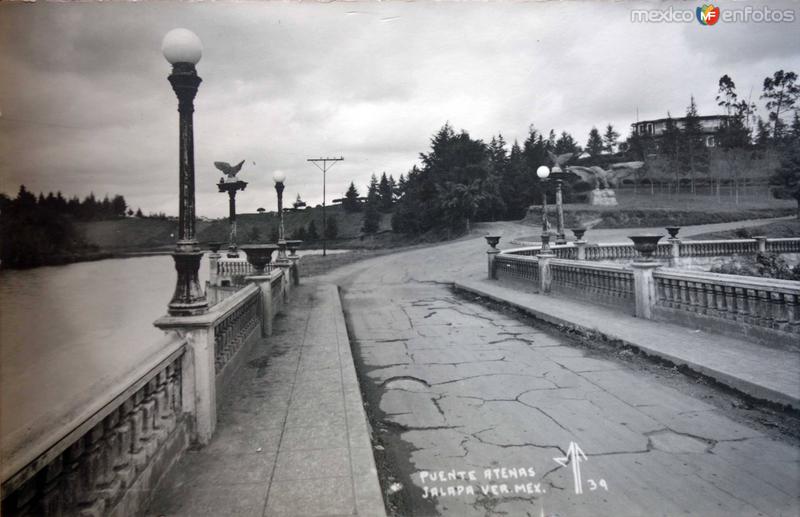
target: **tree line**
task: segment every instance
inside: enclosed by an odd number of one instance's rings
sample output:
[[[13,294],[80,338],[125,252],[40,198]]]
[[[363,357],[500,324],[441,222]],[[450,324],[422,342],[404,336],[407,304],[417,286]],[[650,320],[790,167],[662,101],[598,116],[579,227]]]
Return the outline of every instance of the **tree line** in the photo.
[[[346,211],[364,211],[364,233],[373,233],[378,230],[383,213],[392,212],[392,228],[399,233],[419,234],[434,230],[463,231],[471,222],[523,218],[528,207],[541,199],[543,185],[534,172],[541,164],[549,164],[548,150],[558,154],[587,152],[577,163],[603,166],[618,161],[644,161],[646,166],[639,170],[633,184],[648,182],[653,195],[655,180],[667,181],[677,193],[683,184],[688,192],[696,193],[700,184],[711,186],[719,197],[722,183],[729,185],[737,203],[743,179],[758,173],[761,179],[770,183],[776,196],[796,199],[800,208],[799,176],[800,124],[797,107],[800,90],[795,73],[779,70],[764,80],[762,95],[767,119],[756,116],[756,104],[740,97],[732,78],[723,74],[718,83],[717,103],[725,112],[724,122],[715,133],[714,146],[708,146],[695,99],[691,97],[680,125],[667,112],[666,131],[658,137],[634,132],[620,146],[618,131],[609,123],[602,134],[596,127],[591,128],[585,148],[567,131],[541,133],[532,124],[523,143],[515,141],[509,146],[501,134],[492,137],[489,143],[471,137],[466,130],[455,131],[448,122],[431,138],[430,151],[420,154],[420,163],[396,181],[384,173],[379,181],[373,174],[364,203],[352,182],[342,202]],[[577,177],[567,177],[563,188],[565,202],[575,201],[577,195],[592,188]]]
[[[87,243],[73,225],[75,220],[82,221],[124,217],[128,208],[123,196],[105,197],[99,202],[92,193],[81,202],[76,196],[66,200],[61,193],[44,195],[40,193],[38,197],[21,185],[15,199],[0,193],[0,257],[4,267],[20,268],[73,261],[77,256],[98,251]]]

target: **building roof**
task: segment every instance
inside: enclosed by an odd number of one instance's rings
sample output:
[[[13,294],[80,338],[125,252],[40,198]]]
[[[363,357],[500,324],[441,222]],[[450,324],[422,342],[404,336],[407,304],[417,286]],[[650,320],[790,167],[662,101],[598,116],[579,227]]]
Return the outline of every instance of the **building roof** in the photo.
[[[657,119],[648,120],[644,120],[632,123],[631,125],[643,124],[646,123],[654,123],[665,122],[671,118],[671,120],[676,121],[684,120],[687,118],[684,116],[682,117],[669,117]],[[723,119],[731,118],[727,115],[722,114],[720,115],[712,115],[698,116],[697,118],[700,120]]]

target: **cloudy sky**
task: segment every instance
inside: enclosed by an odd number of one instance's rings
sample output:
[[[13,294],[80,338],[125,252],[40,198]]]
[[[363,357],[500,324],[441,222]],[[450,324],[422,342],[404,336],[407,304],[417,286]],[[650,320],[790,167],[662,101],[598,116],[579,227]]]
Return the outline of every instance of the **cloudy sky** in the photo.
[[[779,69],[800,71],[799,22],[776,24],[631,23],[633,8],[668,9],[668,3],[511,2],[507,3],[351,2],[321,3],[249,2],[182,3],[141,1],[134,3],[0,3],[0,191],[15,194],[21,182],[34,192],[60,190],[66,195],[118,193],[144,211],[177,212],[177,101],[166,79],[171,69],[159,51],[163,34],[175,27],[187,27],[199,35],[205,48],[197,70],[203,79],[194,107],[198,215],[217,217],[227,214],[227,198],[215,190],[220,175],[212,162],[248,160],[239,176],[250,184],[237,200],[241,213],[276,206],[271,178],[274,169],[286,170],[289,201],[299,192],[309,204],[322,202],[322,175],[306,158],[343,155],[345,159],[328,173],[328,198],[339,197],[351,180],[362,187],[373,173],[404,174],[428,147],[430,136],[446,122],[486,141],[499,132],[509,141],[524,139],[531,124],[541,131],[568,130],[584,145],[590,128],[611,123],[626,137],[637,110],[640,120],[682,114],[693,94],[703,115],[719,112],[714,100],[719,76],[730,74],[743,94],[757,101],[764,77]],[[722,10],[761,4],[720,3]],[[772,8],[800,9],[800,4],[768,4]],[[701,3],[671,4],[691,11]]]

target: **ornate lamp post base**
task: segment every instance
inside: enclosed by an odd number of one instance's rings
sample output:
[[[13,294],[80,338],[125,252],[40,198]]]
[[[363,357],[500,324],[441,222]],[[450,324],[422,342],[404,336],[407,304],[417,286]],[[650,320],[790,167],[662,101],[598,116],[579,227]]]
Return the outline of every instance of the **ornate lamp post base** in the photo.
[[[198,273],[203,252],[198,250],[192,251],[175,251],[172,255],[177,273],[177,279],[175,291],[168,307],[168,311],[171,316],[189,316],[205,313],[208,307],[208,303],[204,292],[199,282]]]

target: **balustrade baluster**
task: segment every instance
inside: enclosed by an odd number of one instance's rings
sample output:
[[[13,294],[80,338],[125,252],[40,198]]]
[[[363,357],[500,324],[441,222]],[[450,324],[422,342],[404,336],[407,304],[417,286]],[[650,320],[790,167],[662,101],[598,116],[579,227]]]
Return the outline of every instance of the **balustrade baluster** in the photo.
[[[757,290],[758,296],[760,325],[771,329],[773,321],[771,307],[769,293],[768,291],[759,289]]]
[[[41,495],[37,511],[38,515],[49,516],[59,516],[66,513],[66,509],[64,505],[63,488],[64,474],[64,455],[60,454],[44,468],[41,474]]]
[[[30,479],[16,490],[13,496],[15,498],[14,502],[14,509],[17,514],[26,517],[36,517],[37,515],[36,500],[39,493],[36,481],[35,479]]]
[[[737,311],[738,309],[736,305],[735,296],[734,290],[732,286],[723,286],[726,301],[726,305],[727,309],[726,316],[727,319],[737,319]]]
[[[665,302],[665,306],[671,308],[675,308],[675,303],[674,280],[668,278],[663,280],[664,284]]]
[[[696,282],[697,290],[697,309],[698,313],[704,315],[708,314],[708,304],[707,291],[708,285],[704,282]]]
[[[687,281],[686,286],[688,294],[688,303],[689,305],[688,310],[691,312],[698,312],[697,290],[697,282],[693,281]]]
[[[724,318],[726,311],[724,294],[722,286],[718,284],[714,284],[713,289],[714,289],[714,293],[716,312],[716,316],[720,318]]]
[[[86,450],[78,468],[78,472],[81,479],[82,490],[77,494],[77,503],[82,507],[82,512],[91,515],[103,515],[105,508],[105,500],[99,496],[95,482],[102,469],[101,447],[103,440],[103,428],[101,423],[93,428],[85,437],[86,445]]]
[[[788,293],[784,293],[784,298],[787,316],[787,331],[797,334],[800,334],[800,308],[798,305],[798,295]]]
[[[784,330],[788,321],[785,311],[783,297],[781,293],[774,291],[769,293],[772,324],[771,328],[778,330]]]
[[[682,310],[688,310],[689,305],[688,300],[688,291],[687,284],[685,280],[678,280],[679,297],[678,300],[679,308]]]

